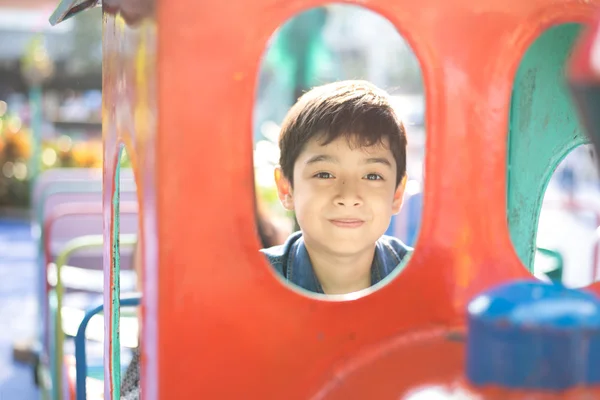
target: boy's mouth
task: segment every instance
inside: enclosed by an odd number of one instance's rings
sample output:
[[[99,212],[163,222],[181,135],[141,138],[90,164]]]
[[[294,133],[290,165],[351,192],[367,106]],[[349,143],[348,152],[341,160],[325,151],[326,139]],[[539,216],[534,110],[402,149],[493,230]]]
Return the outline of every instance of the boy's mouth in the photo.
[[[336,226],[344,228],[357,228],[363,225],[364,221],[359,219],[353,218],[341,218],[337,219],[331,219],[330,222]]]

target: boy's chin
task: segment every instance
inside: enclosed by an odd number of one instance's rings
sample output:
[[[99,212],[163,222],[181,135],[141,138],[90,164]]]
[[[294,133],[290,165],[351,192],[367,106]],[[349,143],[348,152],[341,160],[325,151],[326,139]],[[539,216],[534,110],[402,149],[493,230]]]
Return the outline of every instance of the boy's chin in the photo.
[[[366,250],[374,248],[374,242],[366,240],[339,240],[331,240],[326,242],[326,246],[329,250],[330,253],[342,256],[354,255]]]
[[[342,232],[337,231],[321,232],[317,235],[312,235],[305,231],[303,233],[308,246],[316,249],[320,248],[328,253],[343,256],[354,255],[374,248],[376,242],[380,236],[374,238],[372,233],[356,231]]]

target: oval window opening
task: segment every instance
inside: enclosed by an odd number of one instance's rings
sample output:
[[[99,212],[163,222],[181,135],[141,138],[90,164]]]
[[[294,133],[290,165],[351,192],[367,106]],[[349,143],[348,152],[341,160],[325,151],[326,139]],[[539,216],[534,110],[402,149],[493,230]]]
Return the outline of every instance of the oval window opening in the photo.
[[[264,255],[281,279],[304,294],[344,295],[358,292],[362,295],[390,280],[406,263],[417,237],[421,215],[423,168],[425,141],[424,115],[425,110],[423,84],[419,62],[408,45],[389,21],[380,15],[362,7],[338,4],[306,10],[284,23],[273,35],[263,57],[258,79],[253,125],[255,176],[257,199],[257,224]]]
[[[578,24],[570,23],[552,27],[539,36],[526,51],[518,68],[513,87],[508,140],[507,169],[507,216],[511,239],[516,252],[525,267],[540,279],[562,282],[569,286],[583,286],[591,282],[591,253],[590,241],[594,240],[594,233],[576,221],[591,212],[578,210],[572,215],[575,206],[567,207],[582,194],[576,191],[574,182],[584,176],[575,176],[571,164],[576,163],[589,172],[593,168],[587,146],[578,147],[588,141],[581,126],[564,78],[564,69],[582,27]],[[566,199],[564,187],[573,186],[571,200]],[[584,264],[582,257],[588,258]]]
[[[545,192],[537,232],[537,244],[534,266],[534,275],[540,279],[558,281],[569,287],[583,287],[597,281],[600,275],[600,190],[593,146],[588,144],[576,147],[563,159],[554,172]]]

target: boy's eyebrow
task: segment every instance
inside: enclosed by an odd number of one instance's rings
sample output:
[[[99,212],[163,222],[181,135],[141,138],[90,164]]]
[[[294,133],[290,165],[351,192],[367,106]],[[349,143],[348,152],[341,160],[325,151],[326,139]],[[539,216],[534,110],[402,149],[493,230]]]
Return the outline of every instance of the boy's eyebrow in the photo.
[[[337,163],[338,161],[335,157],[328,155],[320,154],[322,155],[316,155],[308,159],[304,164],[308,165],[319,162],[330,162]]]
[[[365,162],[365,164],[383,164],[391,168],[392,166],[391,162],[386,158],[384,157],[375,157],[371,158],[368,158]]]
[[[338,163],[338,159],[330,155],[320,154],[321,155],[316,155],[308,159],[305,163],[307,165],[320,162],[327,162]],[[387,158],[383,157],[372,157],[365,160],[363,164],[382,164],[387,166],[391,168],[392,166],[391,162]]]

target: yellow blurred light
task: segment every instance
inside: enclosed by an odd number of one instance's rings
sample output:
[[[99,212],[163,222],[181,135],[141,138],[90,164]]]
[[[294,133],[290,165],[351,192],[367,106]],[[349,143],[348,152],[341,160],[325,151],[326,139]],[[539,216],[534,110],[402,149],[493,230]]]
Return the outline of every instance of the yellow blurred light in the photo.
[[[22,180],[26,179],[27,175],[27,167],[25,163],[21,162],[17,162],[14,166],[13,171],[14,169],[14,174],[15,178],[19,180]]]
[[[43,163],[47,166],[52,166],[56,163],[57,159],[57,155],[55,150],[50,148],[48,148],[43,151],[42,155],[42,159]]]

